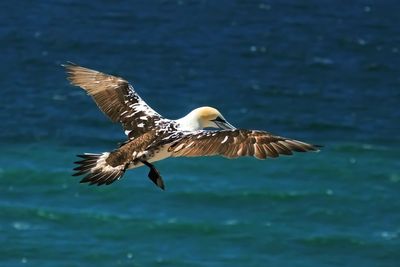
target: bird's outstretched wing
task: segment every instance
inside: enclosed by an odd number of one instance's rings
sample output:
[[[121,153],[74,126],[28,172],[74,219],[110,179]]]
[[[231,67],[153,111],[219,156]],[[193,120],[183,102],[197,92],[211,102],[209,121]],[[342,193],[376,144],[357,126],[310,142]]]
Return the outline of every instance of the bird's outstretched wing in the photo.
[[[206,156],[221,155],[228,158],[236,158],[242,156],[253,156],[259,159],[265,159],[269,157],[275,158],[282,154],[285,155],[292,155],[293,151],[297,152],[318,151],[318,146],[291,139],[273,135],[264,131],[257,131],[251,130],[238,129],[234,130],[210,131],[199,131],[195,133],[186,135],[181,139],[173,144],[169,149],[173,157],[185,156],[189,157],[196,156]]]
[[[106,114],[112,121],[121,123],[126,133],[130,139],[136,138],[146,132],[155,125],[157,121],[164,118],[145,103],[134,90],[132,86],[124,79],[79,66],[71,63],[63,65],[69,75],[68,78],[71,84],[78,86],[85,90],[94,100],[102,112]]]

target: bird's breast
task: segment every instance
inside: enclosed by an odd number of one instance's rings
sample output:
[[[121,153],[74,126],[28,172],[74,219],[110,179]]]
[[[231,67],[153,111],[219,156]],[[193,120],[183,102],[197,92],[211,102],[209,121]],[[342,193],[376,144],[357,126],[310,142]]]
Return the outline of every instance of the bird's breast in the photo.
[[[162,160],[167,158],[171,156],[173,154],[170,152],[168,152],[169,145],[164,145],[152,153],[152,154],[148,159],[149,162],[154,162]]]
[[[170,152],[168,152],[169,145],[165,145],[161,147],[153,150],[144,151],[137,154],[137,155],[141,155],[143,161],[144,160],[145,160],[149,162],[154,162],[162,160],[167,158],[171,156],[173,154]],[[129,164],[128,169],[131,169],[143,166],[144,164],[137,158],[139,157],[134,157],[134,160]]]

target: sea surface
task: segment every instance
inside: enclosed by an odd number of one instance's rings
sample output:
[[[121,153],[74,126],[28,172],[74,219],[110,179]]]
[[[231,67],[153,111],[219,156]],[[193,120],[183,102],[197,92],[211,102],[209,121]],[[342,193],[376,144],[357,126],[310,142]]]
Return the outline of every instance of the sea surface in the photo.
[[[75,266],[268,267],[325,267],[329,266],[400,267],[400,34],[398,1],[187,1],[112,1],[44,0],[40,1],[2,1],[0,23],[0,266]],[[217,157],[199,158],[175,158],[156,163],[166,183],[166,192],[159,190],[147,177],[147,168],[141,168],[127,172],[123,179],[109,186],[87,186],[71,175],[76,153],[110,151],[126,139],[120,125],[111,123],[83,91],[69,84],[61,64],[68,61],[123,77],[131,82],[146,102],[167,118],[179,118],[197,106],[215,106],[235,127],[258,129],[324,146],[320,153],[298,153],[294,156],[262,161],[250,158],[231,160]]]

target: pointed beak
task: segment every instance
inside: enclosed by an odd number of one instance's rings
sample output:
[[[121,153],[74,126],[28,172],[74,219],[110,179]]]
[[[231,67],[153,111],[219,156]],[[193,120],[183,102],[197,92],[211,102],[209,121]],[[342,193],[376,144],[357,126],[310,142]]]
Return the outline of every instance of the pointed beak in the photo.
[[[215,122],[220,129],[229,130],[229,129],[233,130],[236,129],[234,126],[229,123],[225,121],[226,122],[215,121],[217,122]]]

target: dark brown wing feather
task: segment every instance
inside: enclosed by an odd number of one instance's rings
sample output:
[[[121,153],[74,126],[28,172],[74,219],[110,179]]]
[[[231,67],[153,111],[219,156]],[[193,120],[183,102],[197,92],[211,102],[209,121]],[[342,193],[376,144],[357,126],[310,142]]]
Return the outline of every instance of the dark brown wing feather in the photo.
[[[291,155],[295,152],[318,151],[317,146],[291,139],[272,135],[270,133],[262,131],[244,130],[239,129],[237,130],[209,131],[200,131],[197,133],[186,136],[172,145],[169,150],[174,157],[185,156],[189,157],[196,156],[204,156],[221,155],[228,158],[236,158],[240,156],[253,156],[259,159],[265,159],[268,157],[274,158],[280,155]]]
[[[154,126],[156,121],[163,118],[145,103],[138,95],[127,81],[121,78],[109,75],[73,64],[64,65],[69,76],[68,78],[71,84],[78,86],[85,90],[94,100],[102,112],[106,114],[112,121],[122,123],[123,127],[128,133],[129,138],[135,138],[146,132],[149,128]]]

